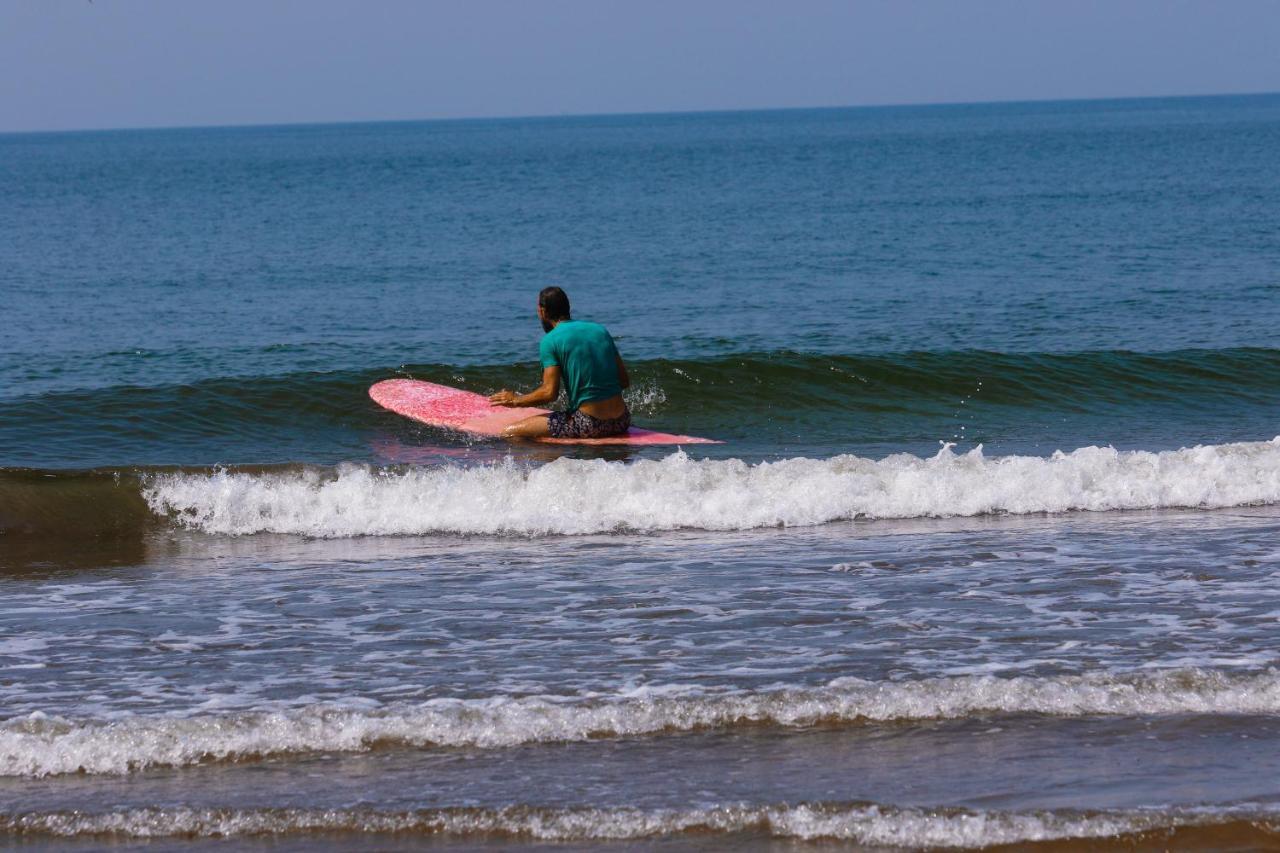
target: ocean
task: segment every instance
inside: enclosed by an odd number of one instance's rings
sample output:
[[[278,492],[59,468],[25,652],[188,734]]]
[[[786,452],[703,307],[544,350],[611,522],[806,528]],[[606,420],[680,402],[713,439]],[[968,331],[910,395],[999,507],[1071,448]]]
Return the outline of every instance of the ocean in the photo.
[[[36,849],[191,849],[233,840],[242,849],[640,849],[1233,848],[1280,846],[1280,95],[1232,97],[0,135],[0,842]],[[608,325],[634,378],[628,397],[637,425],[722,440],[683,449],[508,445],[415,424],[376,407],[366,389],[380,379],[411,376],[484,393],[538,383],[536,293],[548,283],[564,287],[578,316]]]

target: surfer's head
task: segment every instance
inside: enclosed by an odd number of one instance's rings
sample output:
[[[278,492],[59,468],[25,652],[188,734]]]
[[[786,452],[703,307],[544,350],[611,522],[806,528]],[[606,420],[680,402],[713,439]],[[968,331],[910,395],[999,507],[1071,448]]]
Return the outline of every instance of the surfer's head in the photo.
[[[544,332],[550,332],[557,322],[570,319],[570,304],[567,295],[561,288],[554,286],[549,286],[540,291],[538,301],[538,313]]]

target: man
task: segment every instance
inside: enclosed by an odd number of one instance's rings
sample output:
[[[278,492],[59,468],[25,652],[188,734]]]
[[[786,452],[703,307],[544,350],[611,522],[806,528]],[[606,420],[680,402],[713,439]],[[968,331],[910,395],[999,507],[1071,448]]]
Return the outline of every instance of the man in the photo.
[[[518,395],[507,389],[489,397],[490,403],[510,407],[549,405],[558,398],[562,382],[566,390],[567,406],[565,411],[533,416],[517,422],[504,430],[504,438],[599,438],[624,434],[630,428],[630,414],[621,392],[630,385],[626,368],[607,329],[600,324],[572,319],[568,297],[561,288],[552,286],[541,290],[538,301],[538,316],[546,333],[540,344],[540,359],[543,370],[541,386],[528,394]]]

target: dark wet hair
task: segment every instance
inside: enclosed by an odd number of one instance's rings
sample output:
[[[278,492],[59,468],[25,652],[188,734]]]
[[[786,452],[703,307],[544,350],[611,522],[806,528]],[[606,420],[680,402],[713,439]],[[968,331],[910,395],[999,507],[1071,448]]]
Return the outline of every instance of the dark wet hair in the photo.
[[[548,320],[557,321],[570,319],[570,304],[567,294],[558,286],[549,286],[540,291],[538,304],[543,309]]]

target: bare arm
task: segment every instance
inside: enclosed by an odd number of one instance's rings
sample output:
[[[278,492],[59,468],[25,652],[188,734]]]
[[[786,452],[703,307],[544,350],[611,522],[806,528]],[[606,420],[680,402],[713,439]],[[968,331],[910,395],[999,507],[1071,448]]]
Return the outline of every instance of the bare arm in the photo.
[[[615,355],[619,380],[621,388],[625,390],[630,387],[630,380],[624,363],[620,355]]]
[[[508,407],[526,407],[552,403],[559,395],[561,375],[561,369],[558,365],[544,368],[541,385],[533,391],[527,394],[520,395],[505,389],[489,397],[489,401],[496,405]]]

